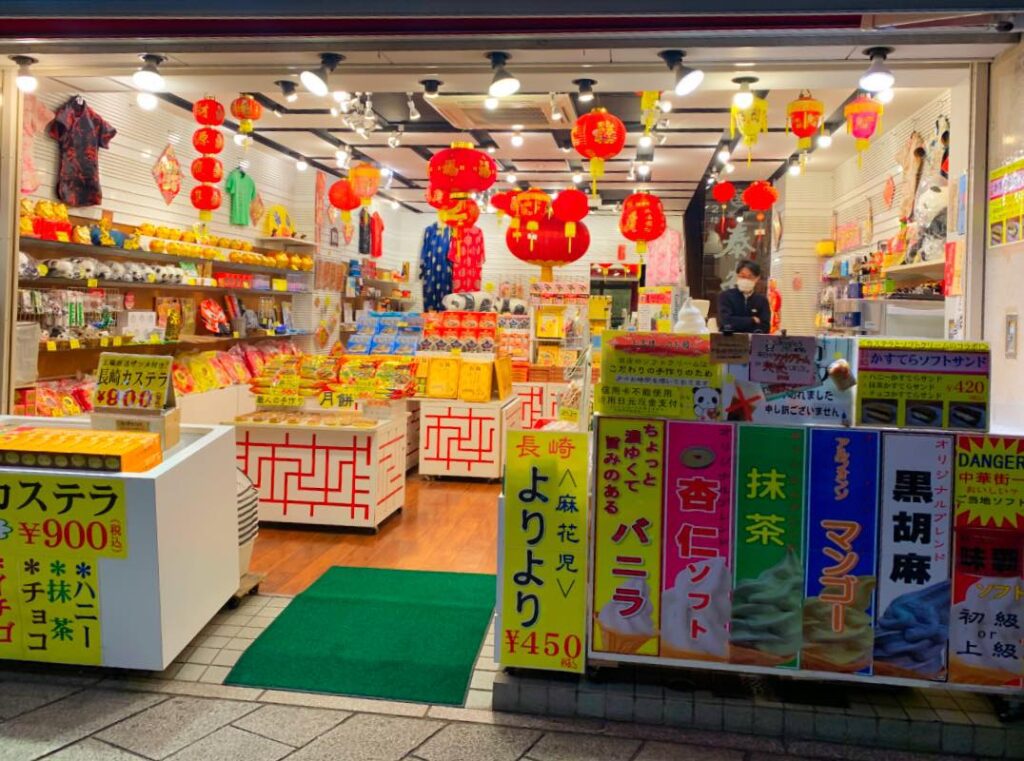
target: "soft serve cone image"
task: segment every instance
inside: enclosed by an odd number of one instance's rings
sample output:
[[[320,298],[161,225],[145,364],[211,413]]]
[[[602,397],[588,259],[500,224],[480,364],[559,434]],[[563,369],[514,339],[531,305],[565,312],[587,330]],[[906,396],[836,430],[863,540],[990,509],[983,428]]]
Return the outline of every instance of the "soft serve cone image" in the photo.
[[[621,587],[638,591],[643,600],[642,606],[635,612],[630,615],[630,604],[611,600],[605,603],[597,616],[597,621],[601,635],[601,643],[598,649],[602,651],[623,654],[634,654],[646,643],[656,635],[652,617],[652,606],[650,600],[650,592],[647,582],[640,578],[633,578],[625,582]]]
[[[791,549],[782,560],[756,577],[742,580],[736,586],[733,592],[729,661],[733,663],[768,666],[778,666],[796,658],[800,647],[802,627],[803,566]]]
[[[805,601],[803,619],[803,642],[800,665],[804,669],[836,672],[853,673],[866,669],[871,663],[874,635],[871,616],[868,610],[871,604],[876,581],[874,576],[857,577],[853,601],[841,610],[841,629],[836,632],[837,612],[833,602],[816,597],[809,598]]]
[[[877,675],[925,679],[938,679],[943,677],[946,669],[945,658],[948,638],[951,585],[950,580],[946,580],[896,597],[888,606],[876,623],[875,630],[873,673]]]
[[[717,557],[693,562],[677,574],[674,585],[662,595],[661,656],[671,658],[716,661],[725,661],[728,655],[729,635],[731,573],[725,558]]]

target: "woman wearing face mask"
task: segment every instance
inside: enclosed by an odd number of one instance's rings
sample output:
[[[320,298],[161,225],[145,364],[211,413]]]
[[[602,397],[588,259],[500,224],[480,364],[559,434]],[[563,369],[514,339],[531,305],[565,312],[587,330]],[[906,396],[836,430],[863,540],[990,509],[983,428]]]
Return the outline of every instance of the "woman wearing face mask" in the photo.
[[[737,266],[736,287],[722,291],[718,298],[718,323],[722,333],[768,333],[771,325],[771,310],[768,300],[763,294],[754,292],[761,275],[761,268],[755,261],[743,260]]]

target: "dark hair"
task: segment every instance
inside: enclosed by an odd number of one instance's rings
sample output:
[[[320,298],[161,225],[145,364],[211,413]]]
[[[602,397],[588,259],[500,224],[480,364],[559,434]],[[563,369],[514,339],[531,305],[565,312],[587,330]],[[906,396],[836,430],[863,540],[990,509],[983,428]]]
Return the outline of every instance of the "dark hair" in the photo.
[[[736,268],[736,273],[739,274],[742,270],[747,269],[756,277],[761,277],[761,266],[752,260],[741,260]]]

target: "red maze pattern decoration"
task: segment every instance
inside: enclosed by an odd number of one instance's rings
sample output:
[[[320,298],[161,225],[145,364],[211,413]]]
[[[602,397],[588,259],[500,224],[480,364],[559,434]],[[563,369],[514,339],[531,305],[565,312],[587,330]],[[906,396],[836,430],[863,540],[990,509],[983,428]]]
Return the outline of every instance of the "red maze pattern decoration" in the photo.
[[[528,430],[533,429],[539,419],[554,419],[557,415],[557,391],[561,384],[530,383],[517,383],[512,386],[521,403],[520,410],[513,427],[517,430]]]
[[[498,439],[499,419],[490,411],[479,414],[471,407],[444,406],[440,408],[430,407],[420,410],[424,420],[421,461],[438,464],[443,472],[454,474],[470,474],[483,475],[483,471],[493,469],[499,465],[501,454]]]

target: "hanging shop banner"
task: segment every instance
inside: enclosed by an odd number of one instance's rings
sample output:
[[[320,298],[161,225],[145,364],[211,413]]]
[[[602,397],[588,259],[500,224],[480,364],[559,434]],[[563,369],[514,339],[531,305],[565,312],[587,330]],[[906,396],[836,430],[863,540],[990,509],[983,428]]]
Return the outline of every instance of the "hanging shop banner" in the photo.
[[[735,426],[690,422],[669,422],[667,428],[664,535],[660,638],[662,658],[719,661],[728,661],[730,616],[734,454]]]
[[[874,634],[874,595],[876,583],[876,530],[878,494],[879,433],[844,429],[814,429],[809,432],[807,551],[807,568],[803,614],[803,642],[800,659],[800,668],[824,671],[870,674]]]
[[[595,468],[594,583],[592,650],[597,653],[656,656],[659,651],[658,631],[661,578],[663,478],[665,467],[665,422],[661,420],[643,420],[600,417],[597,422]]]
[[[795,386],[809,386],[817,383],[816,364],[816,339],[812,336],[787,336],[760,334],[753,334],[751,338],[751,349],[749,378],[754,382]]]
[[[882,452],[879,538],[879,563],[873,673],[882,676],[937,680],[945,680],[951,588],[949,571],[952,536],[952,521],[954,444],[952,435],[899,433],[882,433]]]
[[[988,230],[989,234],[988,247],[992,248],[1017,243],[1024,239],[1022,228],[1024,224],[1024,160],[1019,160],[990,171],[989,175],[988,192]]]
[[[1024,623],[1024,579],[1021,574],[1024,554],[1024,439],[1006,437],[961,435],[956,440],[955,545],[953,584],[953,604],[950,623],[950,682],[1019,687],[1024,686],[1022,667],[1022,627]]]
[[[503,506],[500,532],[498,573],[500,600],[497,643],[498,661],[504,666],[583,673],[585,664],[584,650],[587,605],[588,435],[581,433],[516,431],[508,433]]]
[[[858,366],[857,425],[911,427],[986,431],[989,423],[990,355],[988,344],[983,342],[862,339],[859,343]]]
[[[721,365],[710,362],[710,343],[708,337],[664,333],[606,331],[602,335],[601,380],[596,390],[595,402],[597,411],[603,414],[664,417],[677,419],[713,421],[720,418]]]
[[[801,428],[740,426],[739,430],[736,479],[736,521],[734,545],[734,587],[731,613],[730,662],[762,666],[796,667],[801,644],[804,578],[804,492],[805,430]]]
[[[174,406],[174,391],[170,380],[173,357],[109,353],[105,352],[100,355],[97,371],[97,381],[94,404],[96,408],[130,411],[150,410],[155,411]]]
[[[0,483],[0,658],[99,666],[102,662],[98,561],[102,558],[127,558],[124,482],[114,479],[50,476],[21,472],[1,472]]]
[[[852,366],[854,361],[854,341],[849,338],[818,338],[814,339],[814,378],[805,386],[795,386],[779,382],[758,382],[751,379],[751,364],[729,364],[726,369],[723,387],[723,415],[726,420],[778,425],[848,425],[853,416],[853,387],[856,381]]]

